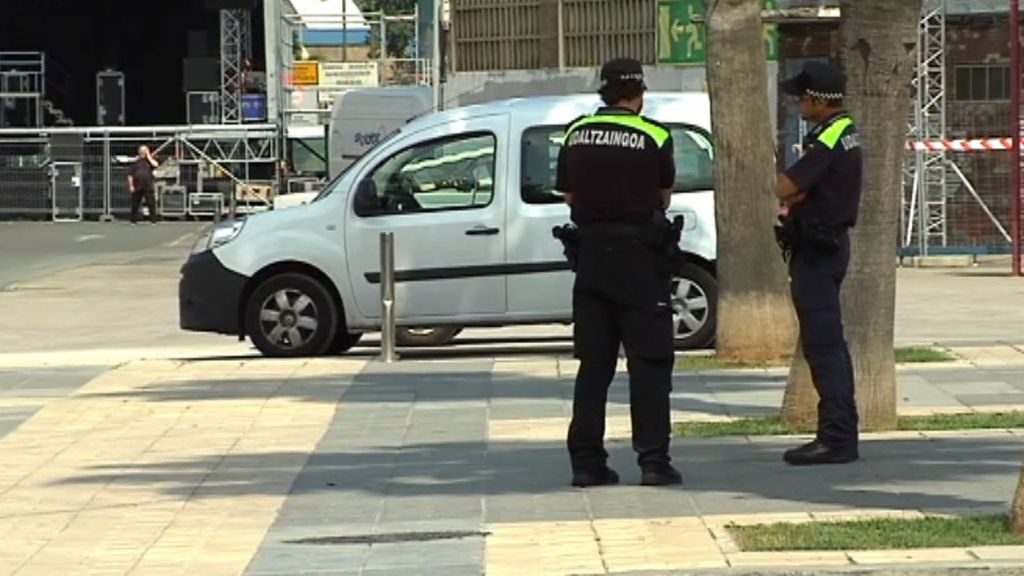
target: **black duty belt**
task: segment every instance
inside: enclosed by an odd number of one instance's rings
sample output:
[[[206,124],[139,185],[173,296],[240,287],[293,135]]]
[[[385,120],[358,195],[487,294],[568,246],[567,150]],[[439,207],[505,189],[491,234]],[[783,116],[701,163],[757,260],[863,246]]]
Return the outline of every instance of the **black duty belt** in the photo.
[[[578,229],[578,234],[580,238],[622,237],[639,238],[643,236],[645,232],[644,228],[640,226],[632,224],[616,223],[604,223],[581,226]]]

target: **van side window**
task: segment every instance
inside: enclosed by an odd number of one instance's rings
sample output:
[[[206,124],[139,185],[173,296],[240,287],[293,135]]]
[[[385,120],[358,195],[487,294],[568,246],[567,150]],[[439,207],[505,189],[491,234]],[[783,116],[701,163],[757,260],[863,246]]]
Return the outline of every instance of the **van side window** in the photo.
[[[564,201],[562,194],[554,190],[558,154],[564,138],[564,126],[533,127],[524,132],[521,145],[521,196],[524,202],[532,204],[560,203]],[[714,155],[713,144],[709,134],[695,126],[669,124],[674,143],[674,154],[676,169],[675,193],[710,190],[714,189]]]
[[[494,193],[495,157],[496,139],[493,134],[466,134],[419,144],[403,150],[379,164],[367,178],[357,186],[355,212],[362,217],[411,213],[480,208],[490,205]]]

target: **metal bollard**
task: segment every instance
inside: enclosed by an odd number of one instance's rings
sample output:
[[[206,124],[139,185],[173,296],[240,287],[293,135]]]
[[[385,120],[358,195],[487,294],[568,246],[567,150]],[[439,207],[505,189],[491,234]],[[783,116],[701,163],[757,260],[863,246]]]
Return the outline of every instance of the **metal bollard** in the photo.
[[[380,249],[381,273],[380,278],[382,310],[381,345],[380,361],[391,364],[397,360],[397,354],[395,348],[395,312],[394,308],[395,292],[394,249],[394,232],[381,232],[380,237]]]

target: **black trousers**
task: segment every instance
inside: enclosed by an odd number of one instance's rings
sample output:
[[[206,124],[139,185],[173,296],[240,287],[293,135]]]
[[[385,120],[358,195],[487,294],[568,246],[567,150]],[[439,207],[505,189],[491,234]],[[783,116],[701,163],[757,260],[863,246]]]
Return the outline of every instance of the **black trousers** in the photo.
[[[157,215],[154,190],[151,188],[143,188],[131,193],[131,204],[130,221],[133,223],[137,222],[141,204],[144,198],[149,212],[149,217],[152,222],[157,222]]]
[[[573,295],[574,340],[575,353],[580,362],[575,384],[572,420],[567,440],[573,473],[599,470],[606,465],[608,455],[603,446],[608,391],[615,374],[620,344],[624,346],[628,361],[632,441],[639,465],[645,469],[656,469],[669,463],[671,377],[674,363],[672,309],[670,303],[670,278],[656,271],[654,251],[631,238],[591,238],[581,238]]]
[[[843,331],[840,291],[850,261],[850,246],[848,234],[843,233],[840,240],[840,248],[833,252],[822,252],[813,248],[804,248],[793,254],[790,264],[791,294],[799,322],[801,345],[810,369],[815,387],[819,395],[817,439],[826,445],[837,448],[855,447],[858,442],[858,416],[855,395],[853,366]]]

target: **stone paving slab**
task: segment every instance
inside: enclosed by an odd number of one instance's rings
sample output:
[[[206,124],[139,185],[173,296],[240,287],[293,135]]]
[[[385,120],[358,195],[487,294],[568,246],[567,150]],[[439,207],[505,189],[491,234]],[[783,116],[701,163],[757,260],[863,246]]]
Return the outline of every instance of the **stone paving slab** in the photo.
[[[299,470],[331,420],[348,374],[359,370],[361,362],[333,362],[329,381],[319,380],[325,369],[303,362],[272,362],[244,363],[235,361],[187,362],[137,362],[106,373],[66,397],[54,399],[0,441],[0,541],[4,542],[0,574],[164,573],[239,574],[256,551]]]
[[[686,486],[656,489],[637,486],[639,475],[628,439],[628,394],[624,375],[619,375],[609,397],[609,446],[612,465],[621,473],[624,485],[586,490],[571,489],[564,439],[570,409],[572,379],[553,362],[522,363],[500,362],[408,363],[397,369],[370,363],[343,396],[337,416],[300,477],[247,574],[314,573],[329,563],[340,573],[406,574],[408,557],[438,558],[447,563],[448,554],[472,558],[482,550],[484,564],[476,574],[524,574],[657,573],[675,568],[756,566],[772,559],[787,565],[817,564],[854,565],[847,554],[808,554],[790,559],[731,551],[706,520],[710,518],[765,518],[764,514],[790,513],[811,520],[869,516],[877,511],[899,514],[993,513],[1005,510],[1015,484],[1024,443],[1017,431],[982,431],[970,434],[910,433],[865,436],[862,461],[849,466],[814,469],[791,468],[781,462],[781,452],[802,439],[765,437],[675,441],[673,453],[686,478]],[[732,414],[749,407],[776,411],[785,376],[764,372],[680,374],[676,383],[697,382],[693,389],[674,393],[675,414],[710,414],[722,395],[732,395]],[[468,537],[459,544],[442,541],[388,546],[364,545],[362,552],[308,547],[298,557],[287,541],[319,535],[421,533],[433,531],[485,531],[486,537]],[[379,561],[392,554],[391,564],[370,564],[375,546]],[[960,412],[972,409],[949,398],[950,407]],[[921,386],[929,386],[927,374],[915,373]],[[973,373],[958,366],[960,381]]]
[[[66,573],[325,574],[498,574],[667,573],[680,567],[692,570],[840,564],[837,554],[810,553],[789,557],[742,553],[721,534],[722,522],[778,517],[832,519],[878,514],[998,513],[1006,509],[1020,470],[1021,430],[865,435],[860,462],[847,466],[800,470],[781,463],[781,452],[802,438],[759,437],[674,441],[673,455],[687,482],[683,487],[642,488],[629,439],[627,380],[620,373],[610,393],[608,449],[624,485],[587,490],[570,488],[565,436],[574,376],[561,359],[405,361],[392,365],[346,359],[279,361],[224,358],[204,361],[153,360],[129,364],[103,374],[81,387],[33,385],[0,400],[0,423],[6,412],[25,419],[0,440],[0,574]],[[676,417],[712,419],[777,411],[785,378],[778,370],[678,373],[673,401]],[[940,390],[977,380],[981,385],[970,394],[937,396],[945,405],[903,403],[903,410],[990,410],[989,396],[1005,397],[1017,371],[957,366],[939,370],[901,370],[918,388]],[[1017,560],[1012,550],[950,551],[948,557],[972,562]],[[862,562],[901,562],[868,550],[859,552]],[[374,537],[376,543],[337,541],[341,537]],[[961,402],[970,395],[984,396],[976,406]],[[852,553],[842,556],[847,566],[858,566]]]

